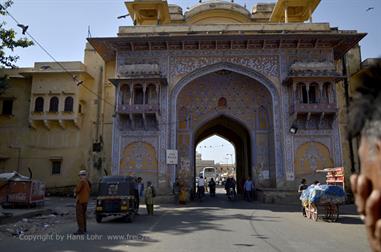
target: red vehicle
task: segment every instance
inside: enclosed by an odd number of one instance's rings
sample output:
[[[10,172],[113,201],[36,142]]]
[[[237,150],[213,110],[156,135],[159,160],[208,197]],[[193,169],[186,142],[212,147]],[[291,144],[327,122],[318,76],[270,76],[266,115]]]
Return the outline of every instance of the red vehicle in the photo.
[[[22,206],[31,207],[39,205],[43,205],[45,200],[45,185],[41,181],[33,180],[27,177],[21,175],[16,172],[6,173],[0,174],[0,203],[4,208],[9,207],[13,207]]]

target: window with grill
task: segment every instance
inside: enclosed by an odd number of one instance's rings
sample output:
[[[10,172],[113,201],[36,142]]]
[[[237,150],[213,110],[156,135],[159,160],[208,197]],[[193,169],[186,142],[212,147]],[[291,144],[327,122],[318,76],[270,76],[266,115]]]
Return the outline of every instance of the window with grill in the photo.
[[[59,101],[57,97],[53,97],[50,99],[50,103],[49,112],[58,112]]]
[[[61,174],[61,163],[63,163],[59,160],[56,160],[52,161],[52,175],[57,175]]]
[[[35,103],[35,107],[34,111],[37,112],[43,112],[44,106],[44,99],[42,97],[38,97],[37,99],[36,97]]]
[[[65,103],[64,110],[66,112],[73,112],[73,99],[72,97],[68,97],[65,99]]]
[[[13,100],[11,99],[6,99],[8,100],[3,100],[2,115],[12,115],[13,105]]]

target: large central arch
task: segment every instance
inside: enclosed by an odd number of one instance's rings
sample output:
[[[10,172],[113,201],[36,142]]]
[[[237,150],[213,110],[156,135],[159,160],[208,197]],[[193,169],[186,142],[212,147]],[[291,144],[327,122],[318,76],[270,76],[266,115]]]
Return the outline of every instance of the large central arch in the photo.
[[[171,93],[170,102],[171,102],[170,111],[171,128],[170,129],[170,140],[171,148],[178,149],[179,145],[178,137],[181,131],[178,127],[178,123],[180,120],[177,112],[179,95],[188,84],[204,76],[221,71],[226,71],[241,75],[251,79],[265,88],[269,94],[272,105],[271,110],[271,142],[268,143],[269,148],[273,148],[272,153],[274,157],[273,163],[274,169],[272,176],[273,181],[270,182],[271,186],[275,186],[277,181],[282,180],[284,176],[282,147],[283,145],[281,139],[281,117],[279,105],[280,103],[278,92],[273,83],[263,75],[252,69],[231,63],[223,62],[201,68],[189,74],[179,81],[174,87]],[[261,168],[256,159],[257,155],[255,148],[251,148],[250,162],[248,162],[250,172],[257,171],[258,167]],[[205,123],[208,125],[214,118],[218,118],[220,116],[225,116],[224,118],[230,118],[234,121],[240,121],[230,115],[226,117],[222,111],[214,111],[210,116]],[[252,144],[258,143],[255,135],[246,124],[245,120],[240,123],[248,128],[249,128],[249,137]],[[184,141],[188,141],[193,144],[196,143],[199,133],[196,131],[188,137],[191,139],[184,139]],[[189,152],[190,160],[190,166],[195,167],[194,158],[194,145]]]

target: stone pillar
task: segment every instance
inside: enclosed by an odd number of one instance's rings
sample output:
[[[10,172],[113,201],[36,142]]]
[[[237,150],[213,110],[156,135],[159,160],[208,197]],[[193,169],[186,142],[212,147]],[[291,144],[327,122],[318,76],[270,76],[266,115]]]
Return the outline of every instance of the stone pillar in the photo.
[[[286,1],[285,6],[285,11],[284,9],[285,13],[284,12],[285,15],[285,23],[288,23],[288,6]]]
[[[146,104],[148,104],[148,99],[146,99],[146,95],[147,85],[144,81],[143,86],[143,105]]]
[[[318,82],[319,90],[319,96],[318,103],[322,103],[322,100],[324,96],[323,91],[323,84],[322,82]]]
[[[134,104],[134,96],[135,98],[134,89],[134,84],[135,83],[131,82],[130,89],[130,100],[128,105],[130,105]]]
[[[156,91],[157,105],[161,104],[160,103],[159,87],[159,85],[157,82],[155,85]]]

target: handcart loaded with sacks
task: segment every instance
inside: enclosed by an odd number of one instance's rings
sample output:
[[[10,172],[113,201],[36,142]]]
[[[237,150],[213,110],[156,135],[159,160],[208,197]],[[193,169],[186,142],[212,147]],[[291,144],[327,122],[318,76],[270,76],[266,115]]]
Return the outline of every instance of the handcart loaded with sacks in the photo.
[[[339,217],[339,206],[345,203],[346,197],[344,186],[344,167],[338,167],[336,168],[328,168],[321,170],[317,170],[317,172],[323,172],[327,173],[326,178],[326,184],[322,184],[312,185],[302,192],[300,199],[304,208],[306,213],[306,217],[315,221],[316,221],[320,218],[331,221],[336,222]]]

